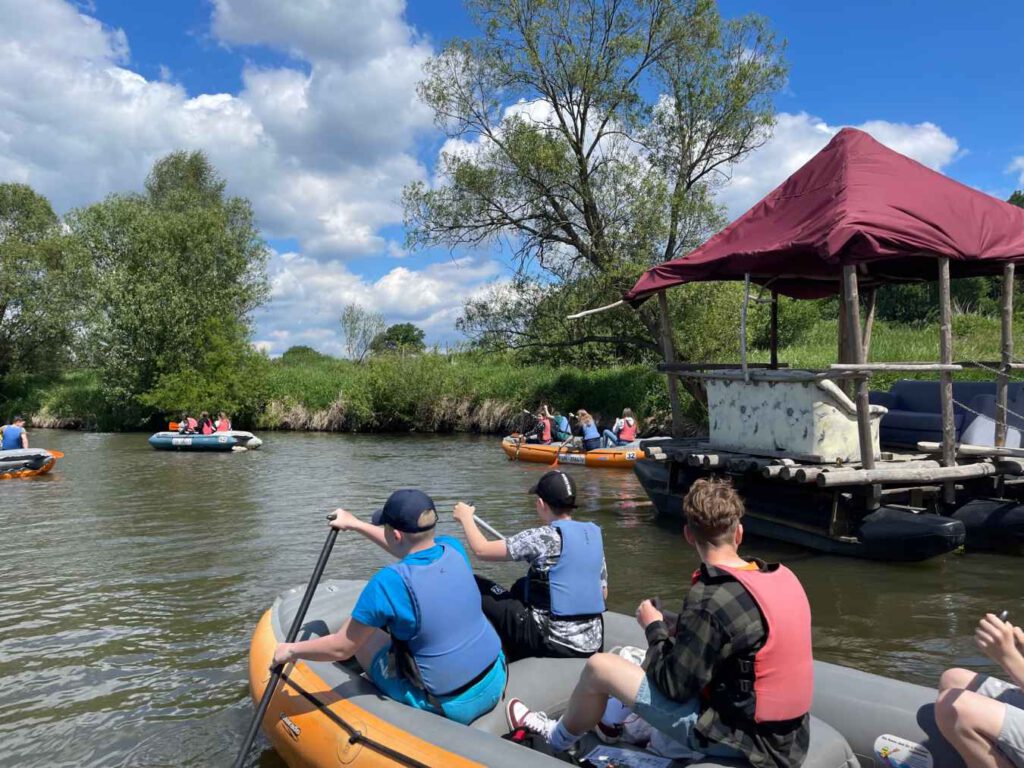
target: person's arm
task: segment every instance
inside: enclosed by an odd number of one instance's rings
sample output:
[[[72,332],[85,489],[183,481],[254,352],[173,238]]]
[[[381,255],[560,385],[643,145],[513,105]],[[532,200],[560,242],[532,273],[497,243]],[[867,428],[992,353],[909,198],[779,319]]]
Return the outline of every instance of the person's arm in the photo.
[[[351,530],[359,533],[372,542],[389,552],[384,532],[384,526],[377,526],[361,520],[351,513],[341,508],[334,511],[335,518],[330,522],[330,526],[341,531]]]
[[[29,449],[29,443],[27,431],[23,430],[21,436],[22,447],[25,449]]]
[[[348,618],[336,633],[310,640],[293,643],[280,643],[274,651],[273,664],[285,664],[301,659],[313,661],[344,661],[353,657],[356,653],[372,636],[375,628],[363,624],[355,619]]]
[[[1017,644],[1024,644],[1024,633],[1021,629],[1001,620],[993,614],[989,613],[982,618],[975,633],[976,642],[980,650],[993,661],[999,664],[1016,685],[1024,687],[1024,658]]]
[[[454,507],[453,516],[462,526],[468,546],[475,556],[484,561],[497,562],[510,560],[506,541],[501,539],[490,541],[482,533],[474,520],[475,508],[459,501]]]
[[[673,638],[662,614],[650,606],[656,618],[645,626],[649,647],[644,664],[648,676],[663,694],[676,701],[684,701],[696,697],[711,679],[718,659],[727,652],[724,634],[710,615],[705,613],[684,615]],[[638,620],[644,615],[645,611],[638,611]]]

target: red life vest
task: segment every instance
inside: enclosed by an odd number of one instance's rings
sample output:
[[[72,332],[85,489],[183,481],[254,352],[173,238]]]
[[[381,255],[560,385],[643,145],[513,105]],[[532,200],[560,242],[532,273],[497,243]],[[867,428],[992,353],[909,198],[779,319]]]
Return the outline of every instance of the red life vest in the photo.
[[[212,423],[208,420],[204,420],[201,427],[201,433],[204,435],[209,435],[213,434],[214,430]]]
[[[545,417],[541,417],[540,422],[543,426],[543,429],[541,437],[542,442],[549,443],[552,441],[552,427],[551,420]]]
[[[187,420],[187,427],[189,431],[195,431],[198,425],[198,421],[190,416]]]
[[[767,642],[755,655],[753,668],[755,703],[755,722],[779,722],[801,717],[809,712],[813,693],[813,667],[810,608],[805,592],[796,576],[785,566],[779,565],[771,570],[747,570],[716,565],[740,582],[758,605],[766,624]]]
[[[630,420],[624,419],[623,424],[618,435],[619,439],[628,442],[630,442],[636,439],[637,431],[637,426],[635,420]]]
[[[217,422],[216,432],[226,432],[231,431],[231,426],[230,422],[226,419],[222,419]]]

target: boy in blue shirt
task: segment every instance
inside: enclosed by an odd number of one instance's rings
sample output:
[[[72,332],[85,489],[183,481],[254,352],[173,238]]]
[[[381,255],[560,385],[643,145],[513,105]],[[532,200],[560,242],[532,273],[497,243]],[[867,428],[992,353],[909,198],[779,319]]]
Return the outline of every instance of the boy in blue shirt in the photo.
[[[364,588],[352,613],[336,633],[304,642],[279,644],[274,654],[274,664],[286,664],[301,658],[314,661],[343,661],[355,656],[373,683],[387,696],[410,706],[434,712],[466,725],[492,709],[501,698],[508,676],[499,638],[482,612],[480,595],[463,547],[452,537],[433,537],[438,515],[432,499],[419,490],[395,490],[370,524],[339,508],[330,524],[340,530],[355,530],[400,560],[376,573]]]

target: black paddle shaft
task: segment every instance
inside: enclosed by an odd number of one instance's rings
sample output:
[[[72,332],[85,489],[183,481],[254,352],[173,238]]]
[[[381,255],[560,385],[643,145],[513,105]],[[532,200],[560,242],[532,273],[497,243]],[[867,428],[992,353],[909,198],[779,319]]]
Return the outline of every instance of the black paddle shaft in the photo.
[[[294,619],[286,637],[285,643],[294,642],[303,623],[316,588],[324,571],[337,537],[338,529],[331,528]],[[272,674],[252,720],[241,748],[233,764],[234,768],[242,768],[248,751],[258,732],[262,721],[282,676],[284,665],[272,666]],[[329,521],[334,518],[333,514],[328,516]]]

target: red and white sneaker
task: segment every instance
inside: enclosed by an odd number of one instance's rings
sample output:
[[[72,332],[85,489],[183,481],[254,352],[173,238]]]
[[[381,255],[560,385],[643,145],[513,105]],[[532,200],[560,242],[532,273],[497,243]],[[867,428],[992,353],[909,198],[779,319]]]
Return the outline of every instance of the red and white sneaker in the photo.
[[[506,718],[510,731],[525,730],[542,736],[545,740],[549,740],[557,721],[549,717],[544,713],[531,711],[519,698],[511,698],[506,706]]]

